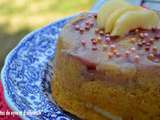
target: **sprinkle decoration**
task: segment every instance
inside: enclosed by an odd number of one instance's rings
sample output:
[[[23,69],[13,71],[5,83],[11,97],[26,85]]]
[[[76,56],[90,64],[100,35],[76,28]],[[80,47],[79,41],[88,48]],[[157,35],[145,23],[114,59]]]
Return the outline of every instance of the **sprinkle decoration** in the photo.
[[[115,56],[116,54],[116,57],[121,57],[121,54],[118,52],[116,52]]]
[[[148,56],[148,60],[149,58],[152,62],[154,58],[154,54],[149,54]]]
[[[145,47],[145,51],[150,51],[150,47]]]
[[[156,54],[156,57],[159,58],[160,61],[160,52]]]
[[[132,50],[130,51],[134,53],[136,50],[137,49],[133,47],[129,50]]]
[[[113,56],[113,53],[112,52],[108,52],[108,57],[110,60]]]
[[[142,42],[138,42],[140,43],[137,43],[138,48],[139,47],[143,47],[143,43]]]
[[[102,29],[101,31],[100,29],[99,34],[103,36],[104,35],[105,35],[104,31]]]
[[[157,40],[159,40],[160,38],[160,34],[157,34],[154,38]]]
[[[127,57],[127,59],[130,55],[130,51],[127,50],[125,53],[125,57]]]
[[[86,26],[90,25],[90,21],[86,21],[85,24]]]
[[[80,28],[79,32],[80,30],[80,34],[83,34],[85,30],[84,28]]]
[[[153,47],[152,50],[152,51],[155,55],[156,53],[157,55],[158,49],[157,47]]]
[[[75,30],[78,31],[80,30],[80,26],[79,25],[75,25]]]
[[[97,37],[97,42],[100,43],[101,43],[102,40],[101,37]]]
[[[82,47],[83,46],[87,45],[86,44],[86,41],[85,40],[81,40]]]
[[[148,33],[144,33],[143,35],[144,37],[148,37],[150,35]]]
[[[86,31],[89,31],[90,30],[90,26],[88,25],[86,25],[85,28]]]
[[[92,46],[92,50],[95,51],[98,49],[97,46],[93,45],[95,46]]]
[[[130,39],[131,44],[132,43],[135,43],[136,42],[136,38],[134,37]]]
[[[140,56],[139,55],[135,55],[134,60],[135,63],[139,63],[140,59]]]
[[[99,33],[99,29],[97,27],[95,30],[96,35],[97,34]]]
[[[149,43],[153,44],[154,43],[154,39],[152,38],[150,38],[149,41]]]
[[[139,33],[140,30],[138,28],[134,30],[136,31],[134,32]]]
[[[141,39],[144,39],[144,34],[142,33],[140,33],[139,36]]]
[[[77,31],[81,34],[83,34],[91,29],[94,25],[94,20],[97,15],[96,14],[89,16],[89,18],[87,20],[85,19],[84,18],[77,21],[73,23],[73,24],[75,31]]]
[[[133,46],[124,51],[120,51],[120,48],[118,48],[117,41],[118,40],[123,40],[123,38],[119,36],[114,36],[109,33],[105,33],[105,30],[102,28],[95,28],[91,30],[94,30],[95,37],[89,40],[91,40],[91,46],[92,51],[101,50],[104,52],[106,52],[109,59],[115,57],[115,59],[119,57],[124,57],[126,60],[130,58],[134,61],[132,62],[139,63],[140,61],[141,56],[142,55],[138,54],[139,50],[144,50],[142,51],[146,53],[146,57],[150,60],[154,62],[160,62],[160,54],[159,50],[156,46],[157,43],[160,39],[160,28],[154,28],[150,29],[138,28],[128,31],[130,32],[124,37],[127,37],[129,41],[129,43]],[[74,24],[74,29],[82,35],[85,33],[90,31],[95,25],[95,19],[97,19],[97,14],[92,14],[92,15],[87,18],[89,19],[83,19],[76,24]],[[85,47],[90,43],[89,41],[87,44],[87,40],[81,40],[81,45],[87,49],[91,47]],[[98,47],[98,45],[101,45],[101,47]]]
[[[111,46],[110,44],[110,48],[112,52],[115,50],[116,50],[116,45],[112,44]]]
[[[106,37],[105,40],[106,44],[110,44],[111,42],[111,41],[110,37]]]
[[[97,44],[97,40],[96,39],[92,39],[92,44],[95,45]]]
[[[93,18],[97,19],[97,14],[96,14],[92,16],[95,17]]]

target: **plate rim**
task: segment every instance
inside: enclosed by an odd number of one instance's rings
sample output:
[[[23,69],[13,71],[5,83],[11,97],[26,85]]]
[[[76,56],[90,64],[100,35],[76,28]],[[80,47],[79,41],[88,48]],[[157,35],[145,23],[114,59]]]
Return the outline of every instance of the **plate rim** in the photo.
[[[29,33],[23,37],[11,51],[6,55],[3,66],[0,73],[1,79],[3,90],[4,98],[6,102],[10,108],[13,112],[20,112],[14,104],[14,100],[13,102],[12,99],[8,96],[6,87],[5,76],[6,78],[6,72],[7,66],[9,62],[12,58],[12,57],[16,52],[17,49],[25,42],[26,42],[26,40],[30,38],[30,36],[37,34],[38,32],[51,26],[52,25],[68,19],[70,19],[79,14],[80,13],[73,15],[72,15],[59,20],[57,20],[53,22],[49,23],[49,24],[44,26]],[[23,120],[29,119],[25,117],[25,116],[17,115]]]

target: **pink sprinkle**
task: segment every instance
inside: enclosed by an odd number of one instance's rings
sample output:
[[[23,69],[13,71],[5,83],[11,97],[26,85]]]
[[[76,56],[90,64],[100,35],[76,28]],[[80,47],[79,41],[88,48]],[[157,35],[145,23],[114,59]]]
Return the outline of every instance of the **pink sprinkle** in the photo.
[[[148,37],[150,35],[147,33],[142,34],[145,36],[143,37]]]
[[[111,50],[115,50],[116,48],[117,47],[113,44],[111,45],[110,46]]]
[[[160,39],[160,34],[158,34],[154,37],[156,40]]]
[[[139,62],[140,58],[139,54],[138,56],[137,54],[134,58],[134,60],[137,64]]]
[[[76,31],[80,30],[80,26],[78,25],[76,25],[75,28],[75,30],[78,30]]]
[[[116,54],[116,57],[121,57],[121,55],[118,51]]]
[[[94,22],[92,21],[90,21],[90,26],[93,27],[94,26]]]
[[[113,53],[109,52],[108,54],[108,58],[111,59],[113,57]]]
[[[90,21],[86,21],[85,23],[86,25],[90,25]]]
[[[85,30],[82,28],[80,28],[80,33],[83,34]]]
[[[97,40],[95,39],[93,39],[92,42],[93,45],[96,45],[97,44]]]
[[[84,47],[86,45],[86,41],[85,40],[81,40],[81,43]]]
[[[97,14],[96,15],[95,13],[94,18],[97,19]]]
[[[88,25],[86,25],[85,28],[85,30],[88,30],[86,31],[90,30],[90,26]]]
[[[136,50],[137,49],[133,47],[132,49],[131,47],[131,52],[135,52]]]
[[[129,57],[130,53],[130,51],[126,51],[125,53],[125,57]]]
[[[105,40],[106,43],[109,44],[111,43],[111,41],[110,37],[106,37]]]
[[[106,37],[105,40],[106,41],[110,41],[111,40],[110,37]]]
[[[96,51],[98,48],[95,46],[93,46],[92,49],[94,51]]]

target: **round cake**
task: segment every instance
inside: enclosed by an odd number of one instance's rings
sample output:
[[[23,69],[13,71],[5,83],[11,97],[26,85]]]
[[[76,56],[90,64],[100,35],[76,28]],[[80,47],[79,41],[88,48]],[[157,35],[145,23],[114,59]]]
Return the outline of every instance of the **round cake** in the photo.
[[[62,30],[57,44],[57,48],[54,63],[55,68],[54,70],[55,74],[54,79],[52,82],[52,94],[57,104],[65,110],[75,115],[83,120],[160,120],[160,30],[157,23],[153,20],[150,20],[155,16],[147,20],[148,15],[147,11],[151,11],[144,8],[139,8],[139,12],[138,12],[133,9],[129,10],[128,15],[130,15],[134,12],[137,14],[141,12],[141,11],[147,15],[142,15],[135,20],[127,18],[123,19],[126,15],[126,11],[115,19],[113,25],[113,18],[108,26],[112,24],[110,31],[106,30],[110,27],[101,24],[98,19],[101,19],[100,13],[82,13],[69,22]],[[143,20],[143,16],[145,16],[146,21],[140,21]],[[130,26],[128,27],[124,27],[126,23]],[[134,21],[138,21],[139,25]],[[152,24],[151,21],[154,21]]]

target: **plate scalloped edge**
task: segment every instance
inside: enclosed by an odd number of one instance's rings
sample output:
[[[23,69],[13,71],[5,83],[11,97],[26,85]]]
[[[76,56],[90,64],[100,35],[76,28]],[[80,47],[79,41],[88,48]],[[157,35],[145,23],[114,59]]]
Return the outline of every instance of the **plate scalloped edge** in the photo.
[[[73,16],[72,17],[68,17],[64,19],[50,24],[38,30],[32,32],[22,39],[18,44],[7,56],[5,60],[5,63],[2,69],[1,73],[1,77],[2,83],[4,90],[4,95],[7,102],[11,108],[13,110],[20,113],[23,111],[24,112],[30,108],[32,108],[29,110],[34,110],[31,105],[29,107],[24,104],[26,104],[30,105],[31,103],[23,98],[25,97],[23,96],[18,96],[15,94],[12,93],[16,90],[13,86],[15,84],[22,88],[26,81],[24,81],[22,80],[23,76],[21,72],[13,74],[19,69],[23,70],[23,72],[26,72],[22,67],[25,67],[16,61],[14,61],[15,63],[11,62],[17,51],[20,50],[20,47],[27,43],[33,37],[37,34],[43,33],[44,31],[52,27],[53,27],[53,31],[51,32],[56,32],[56,33],[56,36],[51,36],[54,37],[54,45],[58,36],[57,35],[60,30],[60,28],[57,29],[56,27],[63,27]],[[39,96],[43,98],[41,98],[41,103],[43,99],[45,104],[44,106],[44,103],[41,107],[38,102],[34,101],[37,106],[38,106],[39,104],[39,108],[37,107],[36,110],[41,108],[42,107],[46,106],[47,110],[46,111],[48,112],[44,112],[45,110],[46,109],[42,109],[44,110],[41,114],[37,116],[33,115],[23,115],[19,116],[23,119],[28,120],[68,120],[72,119],[62,112],[61,109],[56,106],[54,102],[53,104],[50,100],[45,100],[46,98],[44,97],[51,97],[47,94],[49,93],[46,93],[45,96]],[[31,94],[31,92],[36,92],[36,94],[45,94],[41,91],[36,91],[36,87],[38,87],[33,83],[33,86],[28,86],[26,91],[24,90],[22,94],[30,97],[29,98],[29,99],[34,100],[37,98],[32,94],[32,96],[29,96]],[[30,71],[26,71],[29,73],[25,73],[26,77],[30,76],[29,77],[29,78],[33,77],[33,81],[28,81],[32,83],[34,80],[36,75],[31,65],[31,68],[27,68],[27,69],[31,69]],[[8,81],[8,77],[13,79],[14,78],[18,78],[19,82],[18,85],[16,82],[18,81],[12,81],[12,85],[9,79]],[[50,54],[49,57],[53,55],[53,49],[52,49],[46,54]],[[12,67],[12,68],[17,70],[15,71],[8,71],[9,67],[8,69],[8,66]],[[44,67],[48,67],[47,69],[52,69],[52,64],[51,66],[49,62],[48,65]],[[44,48],[45,50],[45,44],[47,45],[49,43],[46,43],[45,42],[41,44]],[[53,73],[47,73],[45,74],[49,74],[50,78],[47,79],[51,79]],[[7,74],[9,72],[14,72],[9,74],[13,75],[11,77],[7,76]],[[31,59],[30,62],[35,62],[36,56],[35,59]],[[49,59],[51,60],[52,58],[43,58],[48,60]],[[51,105],[53,107],[48,107],[47,105]],[[49,39],[44,35],[45,39]],[[33,89],[29,87],[33,87],[34,88],[33,91],[31,90]],[[41,52],[43,51],[42,48],[40,48]],[[44,60],[43,62],[45,63],[48,62]],[[49,89],[48,86],[44,89]],[[29,50],[27,54],[31,54],[29,52]],[[50,32],[46,34],[51,34]],[[44,66],[41,66],[43,70],[43,68]],[[17,92],[21,92],[23,91],[19,91]],[[40,39],[39,37],[37,40]],[[29,46],[28,48],[25,49],[29,49]],[[53,34],[55,34],[55,33],[52,33]],[[25,63],[28,64],[30,63]],[[51,71],[46,71],[49,72]],[[14,75],[16,74],[17,76]],[[43,79],[45,78],[40,78]],[[42,83],[37,83],[40,84]],[[21,102],[20,104],[18,103]],[[44,47],[43,45],[44,43]]]

